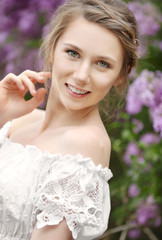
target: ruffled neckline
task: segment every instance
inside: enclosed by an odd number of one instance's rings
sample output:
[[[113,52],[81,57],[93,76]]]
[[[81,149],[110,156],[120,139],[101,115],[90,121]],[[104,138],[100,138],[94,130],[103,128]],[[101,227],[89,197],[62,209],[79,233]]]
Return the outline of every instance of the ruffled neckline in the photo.
[[[107,182],[111,177],[112,179],[113,175],[110,169],[110,168],[107,167],[103,168],[101,164],[99,164],[96,166],[93,161],[92,158],[88,157],[83,157],[82,154],[79,153],[75,155],[71,154],[64,154],[64,155],[60,153],[51,153],[47,150],[43,151],[38,147],[34,145],[30,144],[26,144],[24,147],[24,145],[20,143],[14,142],[9,138],[8,133],[11,127],[11,125],[12,121],[8,121],[0,130],[0,132],[2,135],[2,137],[6,138],[9,142],[18,146],[19,146],[25,150],[33,151],[34,150],[42,156],[47,159],[63,159],[72,158],[76,159],[76,161],[80,163],[85,162],[89,162],[90,167],[94,170],[100,173],[100,174]],[[1,139],[1,135],[0,137]]]

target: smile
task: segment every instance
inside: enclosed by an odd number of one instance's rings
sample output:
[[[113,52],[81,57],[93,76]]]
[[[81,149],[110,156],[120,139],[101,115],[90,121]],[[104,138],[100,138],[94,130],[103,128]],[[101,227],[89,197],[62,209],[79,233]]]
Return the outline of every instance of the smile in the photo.
[[[71,90],[74,94],[83,95],[90,93],[90,91],[86,91],[86,90],[79,89],[71,85],[66,83],[66,87],[67,86],[69,90]]]

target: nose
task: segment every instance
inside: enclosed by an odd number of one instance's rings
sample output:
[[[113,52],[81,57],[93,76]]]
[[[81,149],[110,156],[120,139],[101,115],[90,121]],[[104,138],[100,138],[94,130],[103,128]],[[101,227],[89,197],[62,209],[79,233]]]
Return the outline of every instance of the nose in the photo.
[[[90,65],[89,63],[85,61],[86,62],[81,62],[77,65],[73,74],[73,79],[79,83],[79,84],[83,85],[88,83],[90,79]]]

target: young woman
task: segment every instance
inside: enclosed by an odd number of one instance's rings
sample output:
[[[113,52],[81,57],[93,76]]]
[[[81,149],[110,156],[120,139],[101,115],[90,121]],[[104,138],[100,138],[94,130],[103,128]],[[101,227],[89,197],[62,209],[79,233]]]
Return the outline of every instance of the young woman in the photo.
[[[101,235],[107,228],[110,206],[108,181],[112,176],[111,170],[108,168],[111,148],[109,138],[100,117],[98,104],[109,92],[112,87],[122,90],[126,85],[128,73],[135,64],[137,57],[137,37],[136,22],[133,15],[128,9],[124,3],[119,0],[70,0],[60,7],[51,21],[49,31],[44,41],[41,49],[45,60],[45,68],[43,72],[26,71],[17,76],[11,73],[6,76],[0,83],[0,122],[1,126],[0,135],[0,239],[15,240],[44,240],[93,239]],[[43,87],[36,91],[35,82],[45,83],[50,77],[51,83],[46,111],[35,109],[44,99],[46,91]],[[28,89],[33,97],[30,101],[25,101],[24,97]]]

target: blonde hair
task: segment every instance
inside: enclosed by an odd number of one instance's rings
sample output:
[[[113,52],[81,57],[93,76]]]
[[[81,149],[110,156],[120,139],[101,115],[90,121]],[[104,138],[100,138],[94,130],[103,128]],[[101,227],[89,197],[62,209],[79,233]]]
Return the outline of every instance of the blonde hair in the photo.
[[[91,22],[96,23],[102,26],[107,29],[111,30],[120,40],[122,44],[124,51],[124,58],[123,65],[121,70],[121,74],[126,80],[128,74],[135,65],[138,58],[137,50],[138,42],[138,36],[136,22],[135,18],[132,12],[128,8],[125,3],[119,0],[69,0],[59,7],[51,19],[49,26],[49,31],[44,40],[40,49],[42,56],[44,59],[44,65],[46,70],[51,71],[52,67],[52,63],[50,60],[53,55],[54,50],[58,40],[72,21],[79,16],[83,16],[87,20]]]
[[[138,42],[138,36],[136,20],[132,12],[128,8],[126,4],[120,0],[67,0],[63,5],[59,7],[52,17],[49,26],[48,34],[44,38],[40,51],[41,54],[44,59],[44,68],[48,71],[52,71],[52,62],[51,60],[57,43],[59,39],[71,22],[77,18],[77,17],[82,16],[87,20],[93,23],[98,24],[103,27],[107,29],[112,31],[118,38],[123,46],[124,58],[123,65],[120,74],[122,80],[120,84],[115,88],[118,93],[122,93],[126,88],[128,75],[133,67],[135,66],[138,58],[137,50]]]

